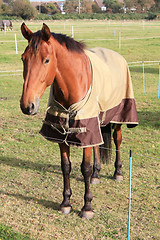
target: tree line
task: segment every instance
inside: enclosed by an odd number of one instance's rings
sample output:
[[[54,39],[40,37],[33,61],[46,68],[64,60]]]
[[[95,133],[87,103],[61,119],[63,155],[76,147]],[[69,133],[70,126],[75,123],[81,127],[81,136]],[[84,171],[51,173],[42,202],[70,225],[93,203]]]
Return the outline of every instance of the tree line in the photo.
[[[19,17],[23,19],[31,19],[35,17],[37,13],[36,10],[30,2],[29,0],[0,0],[0,13],[6,15],[7,13],[7,15]]]
[[[129,12],[133,12],[133,11],[138,13],[150,11],[159,11],[160,9],[160,0],[125,0],[122,2],[121,2],[118,0],[103,0],[103,3],[106,8],[106,13],[116,13]],[[85,13],[83,12],[94,13],[98,13],[103,12],[93,0],[81,0],[80,11],[80,12]],[[66,13],[77,12],[78,12],[79,8],[79,1],[77,0],[66,0],[65,4],[64,5],[64,9]]]
[[[67,0],[64,2],[63,11],[67,14],[65,15],[74,14],[100,14],[104,13],[108,14],[123,13],[133,13],[131,12],[140,13],[146,13],[151,12],[149,13],[158,12],[160,9],[160,0],[124,0],[123,3],[118,0],[103,0],[103,3],[107,10],[103,11],[102,11],[96,3],[92,0]],[[57,3],[43,3],[43,2],[35,8],[33,6],[30,2],[29,0],[0,0],[0,14],[7,14],[7,15],[19,17],[23,19],[32,19],[37,18],[38,15],[41,15],[54,16],[58,14],[60,15],[61,12]]]

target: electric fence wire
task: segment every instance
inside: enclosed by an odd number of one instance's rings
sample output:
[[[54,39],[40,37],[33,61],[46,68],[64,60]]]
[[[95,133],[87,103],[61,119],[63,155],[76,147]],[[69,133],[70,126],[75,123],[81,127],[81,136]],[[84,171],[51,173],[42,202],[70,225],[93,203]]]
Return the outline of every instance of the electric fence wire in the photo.
[[[7,129],[0,127],[0,130],[14,132],[20,134],[24,134],[30,136],[41,137],[41,135],[37,133],[30,133],[26,132],[13,129]],[[157,158],[145,155],[132,152],[132,155],[142,157],[148,158],[160,161],[160,158]],[[108,150],[114,151],[121,152],[128,154],[129,150],[127,151],[122,150],[118,150],[111,148],[111,149],[100,145],[99,148],[103,149]],[[61,143],[62,139],[59,139],[51,137],[45,137],[45,139],[55,142],[53,141],[60,141]],[[73,141],[71,141],[67,140],[68,143],[74,146],[74,145],[78,145],[79,144],[82,149],[84,147],[80,145],[81,144]],[[156,152],[156,149],[155,150]]]

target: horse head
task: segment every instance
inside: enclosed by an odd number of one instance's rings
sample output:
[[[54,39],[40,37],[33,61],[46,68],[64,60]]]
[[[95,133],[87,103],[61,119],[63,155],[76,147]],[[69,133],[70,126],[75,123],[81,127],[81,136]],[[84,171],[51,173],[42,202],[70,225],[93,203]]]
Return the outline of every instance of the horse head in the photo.
[[[21,109],[24,114],[33,115],[37,113],[39,105],[39,101],[45,90],[47,86],[50,86],[54,80],[55,76],[56,68],[57,64],[56,55],[53,47],[51,33],[49,27],[44,23],[41,30],[34,33],[23,23],[21,27],[21,31],[23,36],[28,40],[28,45],[22,55],[23,67],[23,74],[24,82],[22,95],[20,101],[20,105]]]

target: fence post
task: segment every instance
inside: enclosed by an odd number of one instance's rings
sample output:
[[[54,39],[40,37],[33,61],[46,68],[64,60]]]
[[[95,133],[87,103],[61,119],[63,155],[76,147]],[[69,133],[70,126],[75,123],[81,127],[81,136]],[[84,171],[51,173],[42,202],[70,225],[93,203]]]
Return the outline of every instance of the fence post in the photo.
[[[159,65],[159,76],[158,89],[158,100],[159,98],[160,86],[160,62]]]
[[[17,42],[16,33],[15,36],[15,44],[16,50],[16,54],[18,54]]]
[[[121,32],[119,32],[119,49],[121,49]]]
[[[6,24],[6,23],[4,23],[4,32],[6,35],[6,29],[7,31]]]
[[[130,239],[130,220],[131,206],[131,177],[132,163],[132,152],[130,149],[130,159],[129,174],[129,202],[128,217],[128,240]]]
[[[145,24],[144,20],[142,20],[143,29],[144,31]]]
[[[144,68],[144,61],[142,62],[143,70],[143,93],[145,93],[145,81]]]
[[[72,38],[74,38],[74,27],[72,25]]]

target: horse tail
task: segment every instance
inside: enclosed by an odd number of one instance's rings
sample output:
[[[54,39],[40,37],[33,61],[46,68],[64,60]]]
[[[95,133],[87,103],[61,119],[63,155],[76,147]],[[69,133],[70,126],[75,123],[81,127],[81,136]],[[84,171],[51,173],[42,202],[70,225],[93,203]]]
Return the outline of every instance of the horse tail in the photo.
[[[111,125],[109,122],[109,124],[103,127],[101,127],[101,131],[104,143],[104,144],[99,147],[100,157],[101,162],[104,163],[109,163],[109,162],[111,159],[111,151],[112,153],[111,149],[112,151],[111,146]]]

